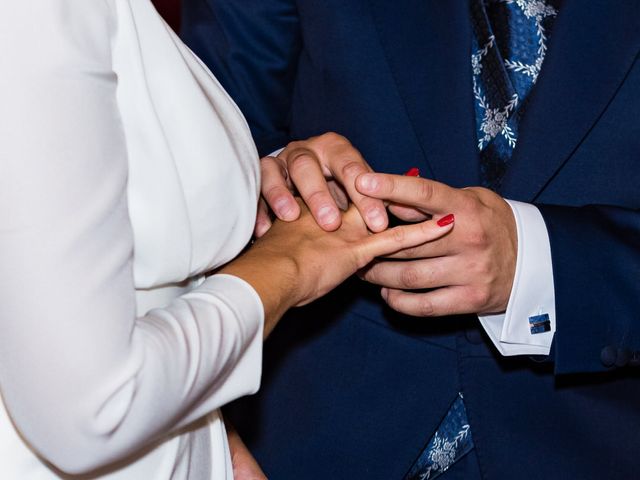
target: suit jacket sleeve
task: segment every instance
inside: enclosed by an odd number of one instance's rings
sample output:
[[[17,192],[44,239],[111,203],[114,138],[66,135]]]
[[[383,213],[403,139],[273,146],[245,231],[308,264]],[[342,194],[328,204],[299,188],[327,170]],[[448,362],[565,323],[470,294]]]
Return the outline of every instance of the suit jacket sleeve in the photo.
[[[556,306],[556,332],[552,349],[557,374],[594,372],[640,364],[640,211],[617,207],[599,206],[573,207],[538,205],[548,228],[552,256]]]
[[[182,38],[207,65],[236,102],[246,117],[261,155],[266,155],[290,142],[289,124],[291,101],[301,43],[296,6],[293,0],[247,0],[240,2],[236,0],[183,0]]]

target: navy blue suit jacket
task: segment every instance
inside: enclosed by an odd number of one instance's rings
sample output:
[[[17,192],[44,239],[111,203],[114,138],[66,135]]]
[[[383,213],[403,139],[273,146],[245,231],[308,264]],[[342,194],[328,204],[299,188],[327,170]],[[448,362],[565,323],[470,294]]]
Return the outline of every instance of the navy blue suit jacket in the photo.
[[[243,402],[232,411],[242,433],[272,479],[401,479],[427,442],[459,390],[464,393],[482,475],[492,479],[591,478],[633,478],[640,464],[640,278],[640,1],[565,0],[555,24],[550,49],[521,126],[519,142],[500,193],[506,198],[537,204],[550,234],[557,308],[557,330],[549,359],[500,358],[472,316],[422,320],[404,317],[384,307],[377,289],[354,280],[319,303],[289,313],[267,344],[262,393]],[[347,136],[377,171],[401,173],[416,165],[425,176],[459,187],[479,184],[479,166],[474,119],[470,63],[471,25],[466,0],[185,0],[182,36],[218,77],[246,114],[262,155],[290,141],[333,130]]]

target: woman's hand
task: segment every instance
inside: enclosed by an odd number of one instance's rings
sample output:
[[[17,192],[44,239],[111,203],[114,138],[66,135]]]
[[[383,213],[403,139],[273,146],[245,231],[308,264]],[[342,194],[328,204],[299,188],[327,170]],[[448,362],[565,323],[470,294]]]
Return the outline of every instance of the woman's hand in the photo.
[[[298,207],[301,211],[300,218],[294,222],[276,221],[268,233],[255,242],[252,248],[221,271],[243,278],[254,287],[260,296],[265,307],[265,335],[269,333],[279,318],[290,307],[306,304],[324,295],[379,256],[384,256],[433,241],[447,234],[453,227],[453,223],[441,226],[436,222],[441,216],[425,222],[397,227],[375,234],[371,234],[357,209],[353,205],[344,213],[340,228],[332,232],[326,232],[320,227],[302,201],[298,201]]]
[[[279,220],[293,221],[300,217],[300,208],[294,197],[293,192],[297,192],[308,207],[316,221],[325,231],[335,231],[342,223],[341,209],[345,210],[349,203],[353,203],[371,231],[380,232],[388,226],[388,217],[382,201],[362,195],[355,187],[355,181],[358,176],[372,171],[359,152],[346,138],[334,133],[328,133],[303,141],[292,142],[276,157],[264,157],[261,162],[262,184],[262,198],[259,205],[255,233],[258,238],[268,231],[272,224],[269,214],[269,207]]]

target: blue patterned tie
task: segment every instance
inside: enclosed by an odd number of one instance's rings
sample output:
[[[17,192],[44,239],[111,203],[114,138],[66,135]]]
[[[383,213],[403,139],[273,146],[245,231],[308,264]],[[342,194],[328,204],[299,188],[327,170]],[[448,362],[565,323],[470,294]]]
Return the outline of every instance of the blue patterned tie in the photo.
[[[509,162],[517,143],[519,122],[523,115],[529,94],[537,79],[548,49],[549,33],[557,13],[558,2],[550,0],[471,0],[471,16],[473,24],[472,55],[473,81],[478,145],[481,162],[481,177],[482,185],[497,191],[500,187]]]

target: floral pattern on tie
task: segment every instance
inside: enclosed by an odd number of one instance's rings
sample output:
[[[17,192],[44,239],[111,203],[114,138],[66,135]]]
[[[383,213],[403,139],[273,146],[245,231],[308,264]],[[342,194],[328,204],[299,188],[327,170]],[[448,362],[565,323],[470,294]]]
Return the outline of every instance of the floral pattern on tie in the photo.
[[[518,124],[523,113],[526,100],[539,75],[548,50],[549,31],[558,12],[551,0],[470,0],[474,30],[471,60],[473,87],[475,102],[478,149],[482,152],[492,144],[491,150],[483,158],[483,180],[486,186],[498,188],[507,164],[516,146],[518,137]]]

